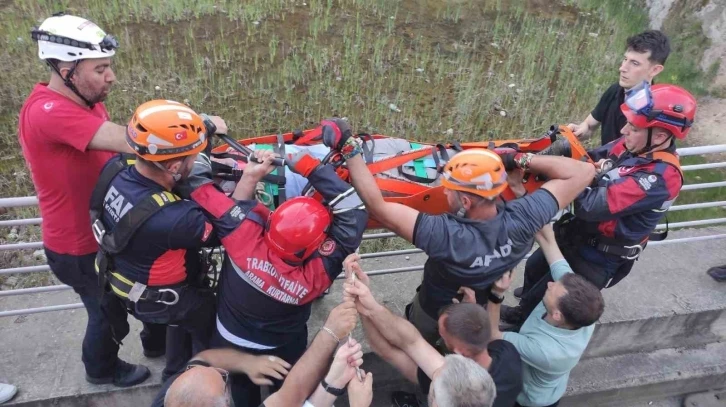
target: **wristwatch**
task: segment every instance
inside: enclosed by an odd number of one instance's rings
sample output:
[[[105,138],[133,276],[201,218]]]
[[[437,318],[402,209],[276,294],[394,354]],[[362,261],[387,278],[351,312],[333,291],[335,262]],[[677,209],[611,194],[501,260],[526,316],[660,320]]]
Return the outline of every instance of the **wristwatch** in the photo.
[[[491,290],[488,297],[488,301],[489,301],[495,304],[500,304],[503,302],[504,298],[503,294],[501,297],[492,291]]]
[[[325,391],[326,391],[331,394],[337,396],[335,397],[340,396],[344,394],[345,392],[345,388],[336,388],[331,386],[323,379],[321,383],[321,385]]]

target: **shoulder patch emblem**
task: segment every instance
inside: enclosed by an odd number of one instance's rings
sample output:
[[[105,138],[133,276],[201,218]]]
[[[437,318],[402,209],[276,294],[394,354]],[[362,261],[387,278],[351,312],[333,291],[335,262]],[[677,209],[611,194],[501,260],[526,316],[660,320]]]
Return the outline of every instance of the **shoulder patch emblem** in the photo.
[[[326,238],[320,245],[318,249],[319,253],[324,256],[327,256],[331,254],[335,251],[336,245],[335,241],[330,238]]]
[[[649,178],[653,176],[652,175],[650,176],[643,176],[639,178],[638,182],[640,186],[644,191],[648,191],[652,186],[653,181],[652,183]]]

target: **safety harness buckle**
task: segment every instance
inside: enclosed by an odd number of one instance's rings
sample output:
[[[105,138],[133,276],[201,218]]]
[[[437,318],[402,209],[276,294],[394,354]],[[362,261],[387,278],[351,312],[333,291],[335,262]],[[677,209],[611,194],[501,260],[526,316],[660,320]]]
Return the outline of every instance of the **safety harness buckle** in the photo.
[[[103,238],[106,234],[106,230],[100,219],[96,219],[92,224],[92,231],[95,239],[99,245],[102,245]]]
[[[178,303],[179,299],[179,295],[176,291],[172,289],[168,289],[164,288],[165,289],[158,289],[157,291],[161,294],[164,292],[171,292],[174,296],[174,300],[170,301],[165,301],[161,298],[155,301],[155,302],[160,303],[167,305],[174,305]]]
[[[635,253],[629,256],[621,256],[624,258],[630,260],[634,260],[638,258],[643,251],[643,246],[639,244],[635,244],[637,245],[623,246],[626,249],[630,250],[635,249],[636,251]]]

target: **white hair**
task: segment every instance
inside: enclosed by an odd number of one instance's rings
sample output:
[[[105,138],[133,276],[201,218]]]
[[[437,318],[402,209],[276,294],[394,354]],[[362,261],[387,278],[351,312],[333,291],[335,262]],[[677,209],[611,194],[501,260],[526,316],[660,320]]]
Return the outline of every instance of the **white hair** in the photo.
[[[492,378],[487,370],[472,360],[457,354],[445,356],[445,363],[441,370],[432,383],[434,398],[438,407],[491,407],[496,397],[496,388]]]

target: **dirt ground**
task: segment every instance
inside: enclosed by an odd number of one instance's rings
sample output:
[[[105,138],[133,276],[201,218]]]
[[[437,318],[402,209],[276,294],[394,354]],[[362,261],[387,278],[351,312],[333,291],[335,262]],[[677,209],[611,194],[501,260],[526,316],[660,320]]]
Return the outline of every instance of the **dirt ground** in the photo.
[[[698,102],[698,108],[695,122],[692,130],[689,135],[689,139],[688,144],[692,146],[714,145],[719,144],[726,144],[726,99],[720,98],[701,98]]]

